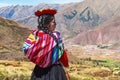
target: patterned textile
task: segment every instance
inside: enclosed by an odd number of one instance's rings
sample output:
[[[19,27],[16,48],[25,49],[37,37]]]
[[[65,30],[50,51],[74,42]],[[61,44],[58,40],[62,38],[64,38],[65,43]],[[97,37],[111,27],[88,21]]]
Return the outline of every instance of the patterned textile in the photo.
[[[39,66],[44,68],[47,67],[51,66],[51,65],[56,63],[61,57],[64,51],[64,47],[61,39],[60,34],[59,32],[53,32],[53,33],[56,37],[58,39],[59,43],[57,46],[57,44],[54,40],[53,37],[48,34],[47,34],[42,31],[33,30],[31,34],[30,34],[26,40],[23,45],[23,49],[25,54],[25,56],[27,56],[30,60],[31,61]]]

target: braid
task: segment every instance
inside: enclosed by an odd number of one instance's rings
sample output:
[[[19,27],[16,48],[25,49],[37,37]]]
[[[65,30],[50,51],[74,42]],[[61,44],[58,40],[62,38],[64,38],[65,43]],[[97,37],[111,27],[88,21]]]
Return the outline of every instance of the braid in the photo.
[[[41,30],[46,33],[53,37],[57,44],[59,43],[59,42],[55,35],[50,31],[49,30],[47,26],[48,24],[49,26],[49,24],[54,18],[54,16],[52,15],[44,15],[46,14],[39,16],[38,21],[38,30]]]

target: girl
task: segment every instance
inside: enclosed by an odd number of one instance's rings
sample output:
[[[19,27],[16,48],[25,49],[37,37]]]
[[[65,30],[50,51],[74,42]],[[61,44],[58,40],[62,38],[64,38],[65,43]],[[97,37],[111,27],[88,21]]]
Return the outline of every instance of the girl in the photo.
[[[67,80],[67,78],[65,74],[65,72],[62,65],[65,65],[63,66],[68,67],[68,58],[66,53],[64,49],[64,45],[60,36],[60,33],[56,31],[54,31],[56,27],[55,17],[54,16],[57,12],[56,10],[52,9],[42,9],[44,10],[39,10],[35,12],[35,14],[38,18],[38,30],[33,30],[32,32],[26,40],[23,46],[23,49],[25,54],[30,60],[31,61],[36,64],[36,65],[32,73],[31,79],[29,80]]]

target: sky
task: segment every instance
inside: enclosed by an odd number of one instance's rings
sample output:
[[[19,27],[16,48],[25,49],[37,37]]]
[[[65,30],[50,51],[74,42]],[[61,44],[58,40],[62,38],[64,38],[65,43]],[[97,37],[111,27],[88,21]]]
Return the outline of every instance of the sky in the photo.
[[[8,6],[13,5],[34,5],[32,6],[37,5],[42,3],[49,4],[62,4],[76,2],[80,2],[85,0],[0,0],[0,7]]]

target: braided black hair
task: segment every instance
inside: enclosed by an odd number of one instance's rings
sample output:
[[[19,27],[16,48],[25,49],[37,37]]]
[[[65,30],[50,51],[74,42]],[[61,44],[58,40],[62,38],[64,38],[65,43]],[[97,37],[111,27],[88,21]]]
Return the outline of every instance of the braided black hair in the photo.
[[[50,24],[50,22],[54,19],[55,19],[54,15],[46,14],[44,14],[38,17],[38,30],[41,30],[46,33],[52,36],[58,45],[58,43],[59,43],[57,38],[56,37],[48,28]],[[48,27],[47,28],[47,26],[48,26]]]

